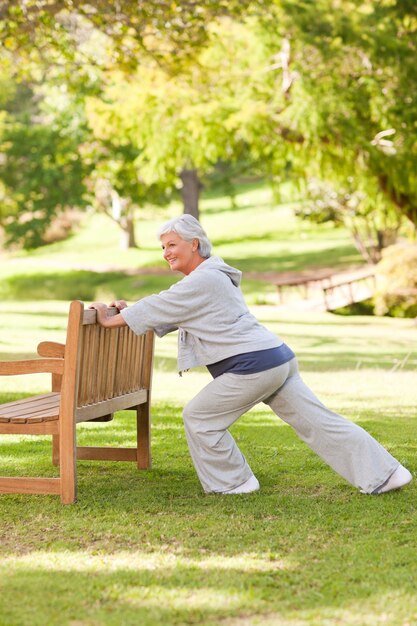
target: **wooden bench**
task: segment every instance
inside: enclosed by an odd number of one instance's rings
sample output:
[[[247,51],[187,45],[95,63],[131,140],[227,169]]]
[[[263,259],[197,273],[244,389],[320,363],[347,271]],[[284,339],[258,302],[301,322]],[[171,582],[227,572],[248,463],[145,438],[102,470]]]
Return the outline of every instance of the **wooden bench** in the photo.
[[[154,344],[154,335],[152,331],[142,336],[135,335],[128,327],[105,329],[96,322],[96,310],[85,309],[81,301],[73,301],[70,306],[67,329],[66,343],[42,342],[38,347],[39,358],[31,360],[0,362],[0,375],[14,375],[46,372],[52,375],[52,392],[0,405],[0,434],[52,435],[52,462],[59,467],[59,478],[37,477],[0,477],[0,493],[31,493],[60,495],[62,503],[69,504],[76,500],[76,459],[108,460],[113,461],[134,461],[140,469],[150,468],[150,406],[151,384]],[[115,412],[129,409],[136,410],[137,432],[137,446],[132,448],[96,447],[76,447],[76,423],[88,421],[109,421]],[[111,308],[108,315],[114,315],[119,311]]]

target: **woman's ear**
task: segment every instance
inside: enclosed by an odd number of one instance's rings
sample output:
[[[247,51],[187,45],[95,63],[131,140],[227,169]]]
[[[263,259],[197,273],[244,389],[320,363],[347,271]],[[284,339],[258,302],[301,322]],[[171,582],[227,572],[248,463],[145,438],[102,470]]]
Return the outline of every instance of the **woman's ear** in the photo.
[[[192,251],[194,252],[198,250],[199,242],[199,240],[197,239],[193,239],[192,242]]]

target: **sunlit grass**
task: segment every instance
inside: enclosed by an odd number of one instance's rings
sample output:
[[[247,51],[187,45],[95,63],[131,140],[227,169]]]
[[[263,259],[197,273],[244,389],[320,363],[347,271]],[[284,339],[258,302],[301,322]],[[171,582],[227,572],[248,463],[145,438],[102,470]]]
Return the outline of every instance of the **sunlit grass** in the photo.
[[[417,622],[416,572],[417,566],[417,511],[415,486],[381,497],[364,497],[326,466],[265,406],[259,405],[233,425],[232,433],[260,481],[261,491],[245,497],[204,496],[191,462],[182,422],[182,406],[211,379],[204,367],[178,377],[176,365],[176,335],[156,340],[152,419],[152,470],[138,471],[133,463],[78,462],[78,504],[65,507],[53,496],[0,495],[0,626],[220,626],[414,626]],[[409,320],[288,311],[274,306],[252,306],[255,315],[296,350],[304,379],[327,405],[366,428],[415,474],[417,445],[416,326]],[[26,254],[3,255],[0,267],[0,359],[32,357],[40,340],[64,341],[69,301],[74,298],[110,300],[114,292],[131,300],[164,287],[177,278],[170,275],[133,276],[130,270],[156,264],[163,268],[154,234],[159,223],[179,212],[178,205],[154,215],[145,213],[137,228],[141,250],[119,252],[117,230],[102,216],[92,217],[72,239]],[[203,201],[202,218],[219,253],[245,270],[295,269],[318,265],[349,264],[358,258],[346,232],[297,223],[289,206],[275,206],[268,190],[247,186],[238,197],[238,209],[232,210],[228,199],[212,197]],[[2,474],[55,476],[49,437],[0,436]],[[82,424],[78,429],[79,445],[135,445],[134,413],[125,411],[108,424]],[[50,376],[0,377],[0,402],[50,389]],[[243,287],[251,301],[277,301],[273,286],[244,276]]]

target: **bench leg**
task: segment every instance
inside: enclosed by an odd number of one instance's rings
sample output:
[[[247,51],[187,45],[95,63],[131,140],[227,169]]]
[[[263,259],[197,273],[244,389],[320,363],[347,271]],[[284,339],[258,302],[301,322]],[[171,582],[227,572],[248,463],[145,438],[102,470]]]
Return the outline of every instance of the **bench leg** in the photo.
[[[75,422],[73,416],[61,416],[61,426],[59,454],[60,462],[61,503],[65,504],[71,504],[75,502],[76,498],[76,490],[77,486],[76,473],[76,433]]]
[[[59,465],[59,435],[52,435],[52,463],[55,467]]]
[[[137,465],[139,469],[147,469],[151,467],[150,431],[151,429],[150,403],[146,402],[136,407],[137,419]]]

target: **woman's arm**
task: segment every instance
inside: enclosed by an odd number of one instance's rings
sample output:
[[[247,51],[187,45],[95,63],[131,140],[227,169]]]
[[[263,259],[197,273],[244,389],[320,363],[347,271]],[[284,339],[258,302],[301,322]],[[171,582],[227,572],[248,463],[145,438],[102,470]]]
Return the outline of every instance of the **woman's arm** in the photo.
[[[95,309],[97,312],[97,320],[100,325],[106,328],[122,327],[127,325],[125,321],[120,313],[110,317],[107,316],[107,310],[108,308],[106,304],[99,302],[95,302],[90,305],[89,309]]]

